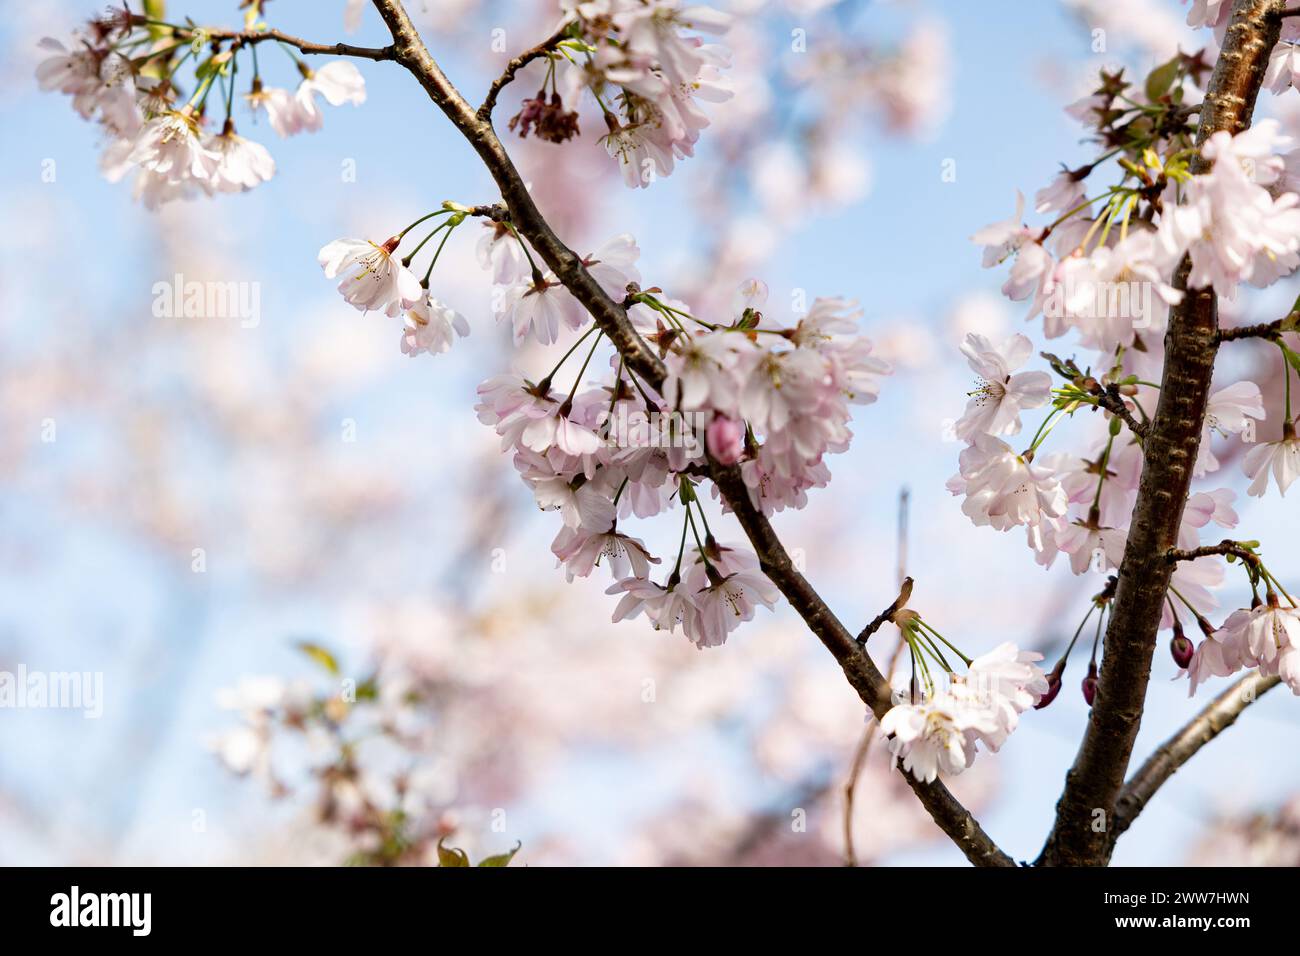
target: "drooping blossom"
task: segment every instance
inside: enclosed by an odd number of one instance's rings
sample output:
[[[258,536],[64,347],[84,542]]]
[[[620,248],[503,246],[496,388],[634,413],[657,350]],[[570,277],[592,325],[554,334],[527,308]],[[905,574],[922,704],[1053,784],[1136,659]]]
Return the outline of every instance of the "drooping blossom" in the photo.
[[[345,238],[332,241],[319,251],[318,260],[327,278],[341,277],[338,289],[347,302],[363,312],[382,311],[390,317],[396,317],[413,308],[425,294],[420,282],[400,260],[394,256],[400,237],[394,236],[381,245],[368,240]]]
[[[1194,477],[1200,477],[1219,468],[1220,462],[1214,454],[1211,439],[1215,433],[1224,437],[1240,434],[1249,427],[1247,423],[1251,419],[1262,421],[1267,417],[1259,387],[1254,382],[1242,381],[1216,391],[1209,396],[1201,440],[1193,473]]]
[[[442,354],[450,349],[456,336],[465,337],[469,335],[470,329],[467,319],[426,292],[406,314],[401,343],[402,352],[412,357],[422,354]]]
[[[210,137],[204,141],[204,146],[217,155],[218,161],[211,177],[212,187],[219,192],[237,192],[246,191],[271,179],[275,171],[275,163],[269,152],[262,145],[237,134],[231,121],[227,120],[221,134]]]
[[[1067,496],[1056,477],[1049,470],[1014,452],[1009,445],[992,435],[977,434],[960,456],[959,474],[948,482],[949,491],[966,496],[961,509],[977,526],[988,525],[1004,531],[1016,526],[1025,526],[1030,544],[1037,552],[1043,548],[1042,532],[1047,520],[1064,516],[1068,503]]]
[[[1280,492],[1284,496],[1289,487],[1300,475],[1300,443],[1292,426],[1289,432],[1284,431],[1283,438],[1279,441],[1256,444],[1243,459],[1243,470],[1252,480],[1247,493],[1255,497],[1262,497],[1266,492],[1271,474]]]

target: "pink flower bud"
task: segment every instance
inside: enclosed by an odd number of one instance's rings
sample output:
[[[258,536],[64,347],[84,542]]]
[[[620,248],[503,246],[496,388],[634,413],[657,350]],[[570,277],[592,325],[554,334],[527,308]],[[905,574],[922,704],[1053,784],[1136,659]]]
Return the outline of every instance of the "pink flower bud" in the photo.
[[[1095,663],[1090,665],[1089,672],[1082,682],[1081,687],[1084,698],[1088,705],[1092,707],[1095,697],[1097,688],[1099,683]]]
[[[1171,640],[1170,647],[1171,654],[1176,664],[1181,668],[1188,668],[1194,656],[1195,648],[1191,641],[1182,634],[1178,634]]]
[[[1034,706],[1035,709],[1042,709],[1051,704],[1061,689],[1065,662],[1063,659],[1047,677],[1048,689]]]
[[[731,465],[737,463],[743,455],[745,434],[743,425],[731,419],[720,415],[715,417],[707,428],[706,437],[708,450],[721,465]]]

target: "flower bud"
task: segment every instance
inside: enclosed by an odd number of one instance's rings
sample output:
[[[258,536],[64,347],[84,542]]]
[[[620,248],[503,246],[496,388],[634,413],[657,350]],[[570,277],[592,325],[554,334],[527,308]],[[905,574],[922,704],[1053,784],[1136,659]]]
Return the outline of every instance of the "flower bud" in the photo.
[[[731,465],[736,463],[742,458],[744,447],[744,426],[729,418],[719,415],[714,418],[707,428],[706,439],[709,452],[721,465]]]
[[[1062,678],[1066,661],[1062,659],[1047,677],[1048,689],[1034,706],[1035,709],[1042,709],[1050,705],[1060,691],[1062,684]]]
[[[1185,635],[1178,633],[1172,639],[1170,645],[1171,654],[1175,662],[1179,667],[1184,669],[1188,668],[1194,655],[1195,649],[1193,644]]]
[[[1098,684],[1098,680],[1097,671],[1095,663],[1091,663],[1087,675],[1082,682],[1081,687],[1084,698],[1087,704],[1091,707],[1094,701]]]

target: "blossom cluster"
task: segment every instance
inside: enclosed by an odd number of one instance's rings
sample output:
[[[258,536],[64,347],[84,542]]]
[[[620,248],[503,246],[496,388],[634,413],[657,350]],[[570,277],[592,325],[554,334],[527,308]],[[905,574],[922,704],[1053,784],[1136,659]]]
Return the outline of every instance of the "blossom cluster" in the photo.
[[[196,28],[159,24],[121,9],[92,20],[67,44],[49,37],[40,42],[48,55],[36,68],[40,88],[69,95],[75,112],[100,126],[105,140],[100,161],[101,172],[112,183],[134,174],[134,195],[150,210],[171,200],[247,191],[273,177],[276,163],[266,147],[237,133],[233,109],[238,57],[253,48],[234,42],[224,47]],[[253,79],[245,100],[255,112],[264,112],[273,130],[282,137],[319,130],[323,122],[320,100],[335,106],[365,101],[365,83],[359,71],[350,61],[336,60],[314,69],[295,57],[302,80],[294,90],[265,86],[253,54]],[[224,89],[225,113],[219,132],[209,128],[208,101],[213,89]],[[192,56],[196,61],[191,95],[181,94],[179,69]]]
[[[1292,603],[1288,608],[1281,605],[1275,593],[1270,592],[1267,599],[1250,609],[1239,609],[1230,614],[1221,627],[1206,636],[1188,665],[1189,693],[1194,693],[1200,683],[1213,676],[1228,676],[1246,667],[1257,668],[1262,675],[1279,675],[1295,694],[1300,695],[1300,610]]]
[[[547,346],[578,334],[554,368],[536,381],[511,372],[481,383],[477,410],[480,421],[494,428],[541,509],[559,512],[562,525],[551,547],[569,579],[590,576],[603,561],[614,578],[609,594],[621,595],[614,620],[645,615],[656,628],[681,629],[699,647],[718,645],[760,605],[771,608],[779,596],[751,549],[717,542],[695,489],[710,463],[739,467],[753,506],[769,513],[806,504],[808,490],[830,481],[825,456],[848,448],[850,405],[873,402],[889,366],[873,355],[870,341],[856,333],[860,311],[843,299],[817,299],[792,327],[781,326],[763,314],[768,289],[756,279],[743,285],[738,315],[725,325],[693,316],[685,304],[640,289],[639,247],[632,236],[619,234],[581,258],[585,269],[611,299],[626,303],[631,324],[662,356],[668,373],[661,392],[611,355],[602,382],[590,386],[584,379],[604,336],[584,307],[554,273],[538,266],[536,254],[507,219],[478,209],[489,218],[476,250],[516,345],[531,340]],[[442,246],[441,242],[422,281],[409,268],[416,253],[440,231],[444,242],[475,210],[450,202],[383,242],[346,238],[328,243],[317,257],[327,277],[339,279],[339,291],[356,309],[406,317],[401,349],[411,355],[443,352],[470,328],[463,317],[431,296],[428,283]],[[677,559],[663,584],[651,580],[650,567],[661,563],[642,540],[620,529],[620,520],[652,518],[681,505],[682,521]],[[408,255],[397,255],[407,233],[427,219],[446,216]],[[589,348],[568,389],[556,388],[556,377],[589,339]]]
[[[629,187],[642,188],[672,172],[676,161],[693,155],[702,130],[710,124],[702,104],[724,102],[733,95],[721,72],[729,65],[729,55],[723,46],[705,42],[698,34],[721,34],[728,28],[730,17],[705,5],[683,5],[679,0],[560,0],[573,37],[558,46],[542,89],[510,124],[520,123],[523,136],[534,123],[539,136],[561,143],[576,131],[576,115],[563,104],[575,105],[585,89],[600,107],[608,133],[601,139]]]
[[[881,729],[888,737],[889,750],[918,781],[931,782],[941,773],[951,776],[961,773],[973,763],[980,743],[995,753],[1017,727],[1021,713],[1039,704],[1049,692],[1048,679],[1035,664],[1043,655],[1020,650],[1010,643],[1003,643],[993,650],[970,661],[965,676],[950,675],[950,684],[926,693],[901,695],[904,699],[889,710],[881,720]]]
[[[1022,370],[1033,350],[1029,337],[1016,334],[1000,346],[972,333],[961,348],[979,381],[953,434],[966,444],[948,489],[963,497],[962,510],[977,525],[1024,529],[1039,564],[1050,566],[1063,554],[1076,574],[1117,571],[1123,558],[1143,467],[1142,432],[1156,410],[1169,308],[1179,306],[1188,290],[1211,289],[1220,299],[1233,300],[1240,285],[1267,286],[1300,268],[1300,153],[1272,119],[1239,133],[1216,132],[1198,147],[1191,122],[1206,67],[1203,57],[1181,54],[1154,70],[1142,88],[1133,88],[1121,75],[1103,72],[1096,91],[1066,109],[1105,151],[1093,163],[1063,171],[1035,196],[1034,212],[1052,217],[1042,228],[1024,224],[1024,198],[1018,195],[1014,216],[976,232],[986,268],[1009,262],[1003,295],[1028,305],[1027,319],[1042,318],[1042,334],[1050,340],[1073,332],[1079,347],[1097,356],[1088,367],[1044,353],[1060,384],[1045,372]],[[1212,591],[1226,579],[1222,557],[1208,556],[1176,564],[1161,627],[1174,629],[1173,655],[1180,668],[1191,668],[1193,690],[1210,673],[1221,676],[1246,665],[1281,674],[1300,692],[1287,651],[1289,630],[1274,623],[1295,611],[1280,608],[1263,564],[1247,567],[1257,594],[1254,610],[1235,612],[1217,633],[1204,616],[1218,606]],[[1300,455],[1290,402],[1289,376],[1300,369],[1300,357],[1279,334],[1286,399],[1280,415],[1266,409],[1260,386],[1247,379],[1212,390],[1192,476],[1201,480],[1221,469],[1215,441],[1235,437],[1249,447],[1242,464],[1254,496],[1264,495],[1271,477],[1283,495],[1300,474]],[[1233,490],[1214,486],[1190,493],[1176,543],[1183,550],[1197,549],[1203,529],[1236,527]],[[1042,450],[1053,428],[1082,409],[1105,409],[1108,428],[1081,453]],[[1096,659],[1102,623],[1113,594],[1113,578],[1088,611],[1102,610],[1084,693],[1090,703],[1097,683]],[[1188,19],[1194,25],[1224,26],[1230,5],[1196,0]],[[1021,412],[1047,406],[1046,417],[1021,452],[1007,442],[1021,431]],[[1113,158],[1120,180],[1089,198],[1089,180]],[[1188,616],[1209,636],[1194,656],[1179,619]],[[1247,619],[1270,621],[1271,642],[1245,637]],[[1282,419],[1280,440],[1256,442],[1256,426]],[[1270,73],[1276,80],[1292,51],[1293,36],[1278,47]],[[1260,582],[1268,582],[1269,602],[1259,599]]]
[[[639,292],[629,311],[639,332],[662,350],[669,373],[662,394],[611,357],[608,384],[584,388],[580,370],[567,393],[551,389],[557,368],[536,382],[513,375],[498,376],[480,386],[479,418],[495,429],[542,509],[559,511],[563,525],[551,548],[570,577],[587,577],[603,558],[615,580],[607,593],[621,595],[614,620],[645,615],[655,627],[682,631],[699,647],[718,645],[761,604],[771,608],[779,595],[750,549],[738,544],[721,545],[714,538],[695,488],[709,457],[722,466],[739,465],[754,506],[768,512],[805,504],[807,488],[824,485],[830,477],[823,456],[848,447],[848,403],[872,401],[888,366],[871,355],[870,341],[854,334],[856,312],[841,300],[817,300],[794,328],[779,328],[757,310],[766,290],[751,282],[745,311],[726,327],[696,319],[680,303]],[[650,578],[650,565],[660,563],[641,540],[619,530],[620,519],[651,518],[680,504],[683,510],[678,559],[662,584]],[[555,297],[561,324],[580,331],[591,320],[562,287],[545,284],[516,299],[514,328],[520,330],[519,302]],[[635,245],[622,236],[587,259],[596,276],[631,275]],[[535,305],[524,328],[538,331],[536,317],[552,307]],[[491,246],[484,246],[484,263],[492,268]],[[695,546],[684,564],[688,532]],[[630,431],[619,424],[641,423]]]

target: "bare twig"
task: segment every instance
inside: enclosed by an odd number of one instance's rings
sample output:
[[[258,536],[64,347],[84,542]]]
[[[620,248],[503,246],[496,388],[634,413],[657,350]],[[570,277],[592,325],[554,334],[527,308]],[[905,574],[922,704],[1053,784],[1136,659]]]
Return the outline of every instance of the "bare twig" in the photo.
[[[1166,552],[1166,560],[1170,562],[1193,561],[1202,557],[1213,556],[1234,556],[1249,564],[1254,565],[1259,563],[1259,556],[1252,550],[1237,542],[1226,539],[1215,545],[1204,545],[1191,549],[1182,549],[1172,548]]]
[[[1293,311],[1286,316],[1271,322],[1223,329],[1218,330],[1217,337],[1219,342],[1253,338],[1260,338],[1270,340],[1278,340],[1283,332],[1296,329],[1297,323],[1300,318],[1300,312]]]
[[[1181,303],[1171,309],[1160,398],[1143,443],[1144,465],[1104,647],[1104,655],[1097,694],[1082,744],[1066,780],[1052,829],[1038,863],[1048,865],[1105,865],[1114,846],[1107,829],[1094,826],[1099,812],[1112,817],[1142,718],[1160,619],[1174,563],[1164,558],[1176,543],[1198,451],[1218,345],[1217,301],[1212,289],[1187,289],[1191,261],[1185,257],[1175,276],[1175,286],[1186,293]],[[1220,53],[1204,99],[1197,136],[1198,146],[1218,130],[1234,134],[1248,127],[1265,69],[1280,32],[1282,0],[1235,0]],[[1209,165],[1199,156],[1192,172],[1204,173]]]
[[[566,23],[553,34],[541,43],[510,60],[500,76],[493,81],[483,103],[476,112],[480,120],[489,121],[501,90],[513,81],[518,71],[532,61],[549,55],[568,34],[570,25]]]
[[[621,355],[627,368],[658,390],[666,375],[662,362],[633,327],[622,305],[611,299],[584,267],[582,259],[562,242],[534,204],[523,181],[489,122],[481,118],[449,81],[424,44],[399,0],[372,0],[394,39],[395,59],[417,79],[430,98],[472,146],[496,182],[516,228],[587,311]],[[749,491],[737,466],[722,466],[710,458],[710,475],[755,549],[761,568],[841,666],[847,680],[878,718],[890,708],[888,686],[878,669],[793,563],[766,517],[750,502]],[[906,774],[907,781],[935,821],[975,865],[1012,866],[1015,862],[997,847],[970,814],[940,782],[923,784]]]
[[[863,630],[856,639],[859,644],[865,644],[868,638],[878,630],[884,623],[893,621],[896,613],[905,607],[910,598],[913,587],[913,578],[905,577],[902,582],[899,595],[889,606],[872,620]]]
[[[1122,396],[1117,385],[1113,383],[1103,386],[1098,383],[1093,390],[1099,406],[1122,420],[1134,435],[1141,439],[1145,437],[1148,430],[1148,425],[1137,420],[1129,409]]]
[[[1117,801],[1110,837],[1112,843],[1128,828],[1161,786],[1198,751],[1234,723],[1243,711],[1261,696],[1281,682],[1278,676],[1265,677],[1253,671],[1234,683],[1213,700],[1189,722],[1160,746],[1133,775],[1125,785]]]
[[[225,29],[201,27],[178,27],[173,28],[173,34],[179,37],[200,37],[208,40],[232,42],[232,47],[251,46],[270,41],[276,41],[293,47],[304,54],[345,56],[380,61],[391,61],[396,59],[396,52],[393,46],[378,48],[360,47],[342,43],[326,44],[311,42],[275,29],[237,31]]]
[[[856,748],[844,789],[844,807],[843,822],[846,866],[858,866],[853,835],[854,803],[857,783],[870,752],[873,742],[880,733],[873,720],[869,721]],[[901,588],[906,587],[910,593],[911,580],[907,575],[909,502],[911,493],[905,486],[900,492],[898,506],[897,533],[897,577]],[[887,682],[891,680],[907,642],[900,637],[884,673]],[[905,604],[906,600],[900,592],[899,599],[894,602],[895,609]],[[865,640],[861,634],[858,641]]]

